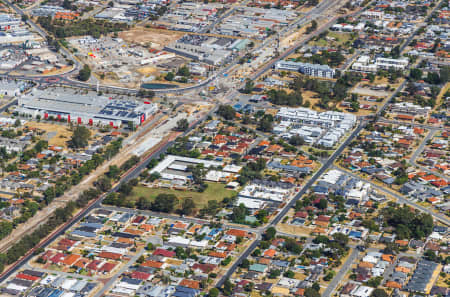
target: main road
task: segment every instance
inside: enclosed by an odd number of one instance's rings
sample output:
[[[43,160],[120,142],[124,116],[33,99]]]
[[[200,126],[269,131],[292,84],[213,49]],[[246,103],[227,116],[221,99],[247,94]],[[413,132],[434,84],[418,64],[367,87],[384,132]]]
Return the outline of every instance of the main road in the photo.
[[[142,159],[143,160],[121,176],[120,181],[110,190],[89,203],[86,207],[81,210],[70,220],[55,230],[21,258],[13,264],[5,271],[0,275],[0,282],[2,282],[22,267],[34,256],[34,252],[39,248],[45,248],[58,237],[63,234],[75,224],[81,220],[94,209],[101,207],[102,200],[109,194],[113,192],[117,192],[121,185],[139,176],[142,171],[146,169],[151,160],[156,159],[166,152],[169,147],[173,145],[174,141],[167,141],[159,144],[154,151]],[[209,116],[217,110],[216,106],[199,120],[191,124],[188,130],[183,133],[180,137],[187,135],[191,130],[195,128]]]
[[[295,205],[296,201],[300,199],[318,179],[327,169],[331,167],[333,163],[336,159],[343,151],[347,146],[360,132],[366,125],[366,122],[361,122],[357,127],[351,134],[338,148],[331,156],[315,174],[311,178],[295,196],[286,205],[276,216],[266,228],[276,226],[293,206]],[[235,261],[231,267],[223,277],[217,282],[216,287],[221,287],[224,283],[234,272],[244,259],[246,259],[250,254],[258,245],[260,241],[259,238],[253,242],[241,256]]]
[[[81,63],[66,48],[61,47],[62,52],[73,60],[76,66],[70,71],[62,75],[37,76],[17,75],[0,75],[0,77],[6,77],[27,80],[32,80],[38,82],[44,82],[47,80],[58,80],[59,84],[80,88],[96,90],[97,88],[97,84],[78,81],[70,78],[69,75],[73,74],[81,68]],[[181,88],[165,89],[154,89],[153,91],[158,94],[179,94],[202,88],[213,82],[218,78],[220,78],[232,71],[233,67],[237,65],[239,59],[236,58],[231,64],[214,73],[214,74],[195,85]],[[305,23],[322,13],[333,5],[335,5],[337,0],[323,0],[320,4],[307,13],[301,18],[286,28],[283,32],[291,29],[295,26]],[[139,90],[137,89],[103,85],[99,85],[99,90],[106,92],[122,92],[128,94],[137,94]],[[36,24],[28,18],[27,23],[46,39],[49,35]],[[273,59],[271,63],[267,64],[262,73],[258,73],[253,76],[255,78],[259,76],[273,66],[276,61],[283,58],[288,55],[282,55],[284,56]],[[8,0],[4,1],[9,5],[20,15],[26,15],[23,11]],[[270,42],[273,42],[275,37],[273,36],[270,38],[265,39],[261,45],[257,48],[251,51],[255,51],[264,47]],[[234,8],[224,14],[220,19],[228,16],[237,8]],[[296,46],[289,54],[293,52],[299,45]]]

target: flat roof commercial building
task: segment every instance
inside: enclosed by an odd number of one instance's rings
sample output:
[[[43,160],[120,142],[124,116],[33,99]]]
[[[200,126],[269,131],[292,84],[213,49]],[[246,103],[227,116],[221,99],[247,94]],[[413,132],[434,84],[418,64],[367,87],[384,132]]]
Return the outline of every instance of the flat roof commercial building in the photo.
[[[27,84],[23,82],[19,81],[9,80],[0,80],[0,95],[3,96],[17,96],[21,94],[21,92],[23,92],[27,86]]]
[[[240,7],[236,9],[236,13],[227,18],[216,26],[217,33],[226,35],[239,36],[250,38],[264,39],[271,30],[287,26],[289,23],[297,17],[297,13],[294,11],[277,9],[273,8],[267,9],[255,7]]]
[[[188,166],[194,166],[198,164],[203,164],[204,168],[210,169],[208,168],[223,166],[223,162],[216,161],[210,160],[199,159],[186,157],[173,155],[168,155],[165,159],[152,169],[151,168],[150,173],[159,173],[163,179],[168,180],[180,180],[185,181],[189,179],[191,174],[188,171]]]
[[[6,31],[19,28],[21,22],[19,18],[16,18],[11,15],[7,14],[0,14],[0,30],[2,31]]]
[[[277,118],[283,121],[306,124],[324,127],[328,128],[335,127],[353,127],[355,124],[357,119],[355,115],[345,113],[341,112],[332,111],[328,111],[320,113],[316,111],[306,108],[301,107],[297,108],[292,108],[282,107],[277,114]]]
[[[280,70],[297,71],[306,75],[316,77],[329,78],[333,78],[335,74],[335,70],[331,68],[327,65],[314,64],[298,62],[288,61],[280,61],[276,63],[275,68]]]
[[[201,61],[208,64],[215,65],[219,65],[232,55],[233,51],[246,46],[246,41],[236,40],[230,38],[218,37],[212,37],[200,35],[186,35],[175,42],[165,47],[164,50],[174,53],[181,56],[187,57],[196,61]]]
[[[79,124],[87,124],[91,125],[96,124],[115,126],[120,126],[131,122],[135,125],[139,125],[145,121],[149,116],[157,111],[157,105],[152,103],[146,104],[135,101],[115,100],[111,97],[91,95],[67,94],[63,94],[39,90],[34,89],[29,93],[19,98],[17,111],[22,114],[26,114],[35,117],[39,116],[45,119],[52,117],[59,120],[65,120],[75,122]]]
[[[396,59],[379,57],[375,59],[374,63],[371,63],[371,60],[369,56],[364,55],[359,57],[357,61],[352,65],[352,69],[354,70],[366,72],[375,72],[381,69],[388,70],[392,69],[395,70],[404,70],[408,66],[409,62],[408,58],[404,58]]]

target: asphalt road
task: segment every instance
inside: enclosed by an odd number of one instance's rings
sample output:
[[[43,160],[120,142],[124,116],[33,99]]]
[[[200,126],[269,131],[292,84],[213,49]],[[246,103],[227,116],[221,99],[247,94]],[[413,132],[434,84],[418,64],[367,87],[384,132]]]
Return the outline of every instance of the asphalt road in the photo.
[[[357,248],[354,248],[344,264],[342,266],[340,270],[339,271],[328,285],[326,289],[322,294],[321,296],[324,297],[330,297],[331,295],[345,276],[346,274],[350,269],[352,264],[358,256],[359,252]]]
[[[161,154],[165,153],[170,146],[175,142],[173,140],[162,145],[154,152],[143,160],[137,165],[124,174],[121,180],[109,191],[90,203],[68,222],[61,226],[40,243],[37,245],[25,255],[0,275],[0,282],[4,281],[29,261],[34,255],[34,251],[38,248],[45,248],[58,237],[63,234],[88,214],[94,209],[100,207],[102,201],[109,193],[116,192],[122,184],[127,182],[132,179],[136,178],[145,169],[152,159],[159,158]],[[216,111],[218,107],[216,107],[202,117],[203,118],[191,125],[188,130],[183,133],[180,137],[187,135],[192,129],[194,129],[210,115]]]
[[[365,126],[365,122],[362,122],[352,133],[339,147],[323,165],[311,178],[297,194],[277,215],[265,229],[269,227],[273,227],[277,225],[292,207],[295,205],[296,201],[300,199],[317,180],[333,163],[335,160],[342,152],[345,148],[359,133]],[[259,238],[250,245],[238,259],[237,259],[224,276],[217,282],[216,287],[220,288],[224,283],[234,272],[243,260],[247,258],[254,249],[258,246],[260,240]]]
[[[324,164],[305,185],[302,189],[271,222],[269,226],[274,226],[279,223],[296,201],[301,198],[314,183],[333,163],[346,147],[359,133],[365,127],[365,122],[361,122],[352,134],[347,138]],[[51,242],[70,228],[93,209],[100,206],[102,199],[107,195],[105,194],[79,213],[76,217],[63,226],[50,236],[37,247],[45,247]],[[165,144],[161,147],[148,158],[141,162],[122,178],[119,184],[114,187],[110,192],[117,191],[121,184],[126,182],[138,176],[146,167],[151,160],[158,157],[167,150],[167,148],[173,144],[173,141]],[[244,252],[235,262],[223,277],[217,282],[217,287],[221,287],[236,269],[243,259],[247,258],[250,254],[258,245],[260,241],[260,233],[257,233],[258,237]],[[278,61],[286,57],[295,51],[302,43],[291,48],[275,59],[270,62],[252,77],[256,78],[260,76]],[[180,92],[197,89],[206,85],[220,75],[214,75],[198,85],[182,89],[166,90],[154,90],[158,93],[167,93]],[[13,267],[7,271],[0,277],[0,281],[3,281],[18,269],[25,263],[30,260],[34,254],[30,253],[23,258]],[[399,201],[413,206],[420,209],[425,212],[429,213],[429,210],[412,203],[400,196],[393,193]],[[137,92],[137,90],[124,88],[100,86],[102,90],[122,90],[130,92]],[[89,84],[76,82],[69,80],[71,85],[83,88],[91,88],[96,87]],[[441,215],[433,213],[432,215],[449,225],[448,219],[442,217]],[[24,76],[15,78],[31,79],[28,77]],[[375,188],[381,188],[382,192],[386,189],[374,185]],[[328,26],[324,26],[321,31],[327,30]],[[190,128],[190,130],[194,128],[200,121]],[[350,256],[344,265],[349,261],[351,266]],[[37,31],[42,31],[38,26]],[[60,75],[55,77],[61,79]],[[217,74],[226,73],[223,71]],[[20,10],[19,14],[24,14]],[[36,28],[34,22],[32,26]],[[334,278],[338,280],[338,275]],[[315,32],[316,35],[321,32]],[[316,11],[313,13],[321,13]],[[398,88],[397,92],[402,88]],[[336,287],[339,281],[337,280]]]
[[[441,129],[441,127],[432,126],[432,125],[423,124],[415,122],[413,123],[398,121],[391,120],[384,118],[379,118],[377,121],[390,124],[399,125],[409,126],[432,130],[435,129]]]
[[[1,107],[0,109],[0,113],[2,113],[7,109],[12,106],[17,104],[18,100],[16,99],[14,100],[13,100],[7,104]]]
[[[67,85],[80,88],[96,90],[98,85],[85,82],[76,81],[68,77],[59,75],[41,76],[11,75],[6,75],[5,77],[27,80],[35,80],[33,81],[44,83],[48,80],[56,79],[59,84]],[[233,63],[232,63],[196,85],[182,88],[168,89],[154,89],[153,91],[158,94],[164,94],[173,93],[178,94],[202,88],[206,86],[217,78],[221,77],[229,71],[237,64],[237,58]],[[320,14],[334,4],[336,0],[327,0],[322,2],[316,7],[309,12],[299,21],[300,23],[305,22],[311,18],[314,15]],[[112,86],[99,85],[99,90],[106,92],[123,92],[132,95],[136,94],[139,90],[135,89]],[[65,48],[61,48],[61,51],[75,62],[75,66],[74,69],[64,75],[72,74],[81,68],[81,63],[76,59]],[[39,27],[39,26],[30,20],[26,22],[45,38],[49,35]],[[264,68],[264,71],[253,76],[255,78],[257,78],[274,65],[275,62],[288,55],[287,53],[285,56],[276,58]],[[5,2],[11,6],[19,15],[24,15],[23,11],[6,0]],[[288,27],[290,29],[298,25],[298,22]],[[290,55],[300,44],[289,52]],[[262,46],[267,43],[271,39],[267,39]],[[227,16],[230,12],[225,13]]]
[[[46,40],[49,35],[49,34],[43,30],[35,23],[29,18],[28,18],[26,22],[26,23],[36,31],[40,35]],[[63,47],[61,47],[60,51],[67,57],[69,57],[75,64],[75,68],[79,70],[81,65],[78,60],[73,57],[72,53],[71,53]],[[23,10],[19,8],[14,4],[8,0],[4,0],[4,1],[8,6],[12,7],[15,12],[21,16],[25,15],[28,17]]]
[[[410,159],[410,162],[415,165],[415,161],[424,149],[424,148],[427,143],[433,136],[436,133],[437,129],[434,129],[430,130],[426,137],[423,140],[417,149],[415,150]]]
[[[413,33],[407,40],[400,48],[400,52],[403,52],[408,45],[410,44],[413,39],[419,32],[421,27],[418,27]],[[428,14],[428,16],[430,16],[440,8],[441,4],[444,1],[439,1],[435,6]]]
[[[432,128],[434,129],[430,129],[430,131],[427,135],[423,140],[419,146],[412,155],[409,161],[413,165],[430,174],[432,174],[441,178],[447,181],[448,182],[450,181],[449,177],[439,172],[433,171],[426,167],[418,164],[417,165],[416,160],[420,154],[421,154],[424,149],[424,148],[427,143],[434,135],[439,129],[437,128]]]
[[[347,146],[362,130],[366,126],[367,122],[362,120],[356,129],[352,133],[338,148],[330,157],[328,160],[324,161],[322,166],[311,178],[298,193],[280,212],[272,221],[267,227],[273,227],[277,225],[287,213],[295,204],[308,190],[326,170],[333,166],[333,164],[336,159],[343,151]],[[253,249],[257,247],[257,244],[254,243],[237,259],[233,265],[227,272],[220,280],[217,284],[216,287],[220,288],[226,280],[230,277],[241,262],[248,257]],[[377,112],[376,117],[380,115],[387,106],[390,101],[404,88],[406,84],[406,79],[393,93],[385,102]],[[401,199],[405,200],[402,196]],[[255,241],[259,243],[259,240]],[[263,72],[259,72],[262,74]]]
[[[296,201],[300,199],[309,189],[325,171],[333,165],[333,163],[348,145],[360,132],[365,126],[365,122],[361,122],[358,126],[351,134],[338,148],[331,156],[331,157],[326,160],[323,165],[309,180],[297,194],[286,206],[277,216],[271,223],[270,226],[274,226],[278,224],[291,208],[295,205]]]

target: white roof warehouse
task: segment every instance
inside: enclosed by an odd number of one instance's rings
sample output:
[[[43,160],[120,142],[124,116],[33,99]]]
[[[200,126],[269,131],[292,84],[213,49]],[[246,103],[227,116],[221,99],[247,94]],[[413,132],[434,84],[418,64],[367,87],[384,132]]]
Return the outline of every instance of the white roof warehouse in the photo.
[[[34,117],[39,116],[43,118],[47,118],[51,117],[61,120],[65,120],[75,122],[79,124],[98,124],[115,126],[119,126],[132,122],[136,125],[140,125],[149,116],[157,111],[157,105],[152,103],[146,104],[135,101],[115,100],[111,97],[91,95],[69,94],[64,94],[33,89],[29,94],[24,95],[18,99],[18,107],[17,111],[22,114],[30,115]]]

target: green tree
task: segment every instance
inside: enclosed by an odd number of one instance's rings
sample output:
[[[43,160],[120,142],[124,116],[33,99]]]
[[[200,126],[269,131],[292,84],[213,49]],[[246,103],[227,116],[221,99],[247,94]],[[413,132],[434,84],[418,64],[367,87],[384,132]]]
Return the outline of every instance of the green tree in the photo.
[[[328,201],[326,199],[322,198],[321,200],[320,198],[318,205],[316,206],[320,209],[326,209],[328,206]]]
[[[250,79],[247,78],[245,84],[244,89],[243,87],[242,93],[249,94],[253,91],[254,87],[254,82]]]
[[[187,119],[183,118],[184,119],[181,119],[177,121],[177,125],[175,129],[178,131],[183,131],[183,132],[187,130],[189,128],[189,124]]]
[[[82,69],[79,71],[79,75],[78,76],[79,80],[84,81],[88,81],[91,75],[91,70],[89,66],[88,65],[84,65]]]
[[[300,136],[296,134],[296,135],[291,136],[291,138],[289,140],[289,144],[296,146],[300,146],[304,144],[305,143],[304,139]]]
[[[262,117],[258,123],[258,130],[260,130],[264,132],[271,132],[273,128],[273,119],[271,115],[266,115]]]
[[[177,72],[178,77],[179,76],[188,77],[190,76],[190,72],[188,67],[185,65],[181,67],[180,67]]]
[[[211,297],[218,297],[220,293],[220,291],[216,288],[211,288],[208,293],[208,296]]]
[[[172,72],[168,72],[165,77],[165,80],[169,81],[173,81],[174,77],[175,79],[175,74]]]
[[[69,142],[69,146],[73,148],[83,148],[87,146],[90,137],[90,133],[89,129],[83,126],[77,126],[74,131],[71,139]]]
[[[304,83],[299,80],[294,81],[294,82],[292,87],[296,89],[294,90],[296,91],[288,93],[284,90],[277,90],[273,89],[268,91],[267,94],[270,102],[277,105],[300,106],[303,102],[303,98],[301,93],[300,90]]]
[[[371,287],[376,288],[380,286],[383,279],[383,277],[381,276],[377,277],[375,277],[370,279],[367,281],[367,285]]]
[[[240,204],[240,205],[233,208],[233,212],[231,215],[231,220],[235,223],[244,223],[245,221],[245,216],[249,214],[249,212],[247,208],[246,208],[244,204]]]
[[[218,107],[217,114],[222,117],[226,120],[233,120],[235,117],[236,113],[234,109],[231,105],[221,105]]]
[[[438,73],[432,71],[428,71],[427,76],[425,79],[425,81],[431,84],[440,84],[441,82],[441,80]]]
[[[349,239],[348,236],[342,233],[341,233],[338,232],[333,234],[333,240],[338,243],[339,246],[345,247],[348,243]]]
[[[150,201],[144,197],[139,197],[135,205],[137,209],[143,210],[147,210],[151,209],[152,205],[151,201]]]
[[[284,249],[285,249],[290,252],[295,254],[299,254],[302,252],[302,248],[300,244],[294,239],[293,238],[289,238],[285,240]]]
[[[328,236],[323,235],[320,235],[316,236],[313,240],[313,242],[316,244],[321,244],[319,243],[326,244],[330,241],[329,240]]]
[[[291,270],[286,271],[283,275],[284,277],[293,278],[295,277],[295,273]]]
[[[12,232],[13,228],[13,224],[10,222],[5,221],[1,221],[0,224],[0,240],[4,238],[10,234]]]
[[[352,101],[350,105],[351,108],[353,112],[358,112],[360,107],[360,106],[359,102],[355,101]]]
[[[108,172],[106,174],[109,178],[114,179],[118,178],[120,174],[120,170],[118,166],[116,165],[110,165],[109,168]]]
[[[412,238],[421,239],[430,235],[433,229],[433,220],[430,214],[424,214],[417,211],[412,210],[407,206],[405,205],[401,207],[394,207],[390,206],[382,210],[381,213],[386,225],[393,227],[395,232],[399,239],[408,239]]]
[[[136,261],[137,263],[142,264],[145,260],[145,259],[144,255],[141,255]]]
[[[98,180],[94,182],[95,187],[102,192],[106,192],[110,190],[112,186],[111,184],[111,180],[106,176],[102,176],[102,177],[98,179]]]
[[[185,198],[187,199],[184,199],[181,206],[180,213],[184,215],[189,215],[193,214],[194,211],[196,206],[194,200],[190,198]]]
[[[178,200],[175,195],[171,194],[163,194],[163,193],[156,196],[154,201],[151,205],[151,210],[156,211],[164,212],[168,213],[173,211],[178,202]]]
[[[234,286],[228,279],[224,282],[223,293],[227,296],[228,296],[232,294],[232,291],[234,287]]]
[[[372,297],[386,297],[390,296],[386,293],[386,291],[380,288],[376,288],[376,289],[372,291],[371,296]]]
[[[307,26],[306,33],[309,34],[317,29],[317,21],[315,20],[313,20],[310,25],[308,28]]]
[[[334,275],[333,271],[328,272],[324,277],[323,280],[327,282],[331,280],[334,276]]]
[[[409,75],[411,79],[416,80],[420,80],[422,77],[423,73],[421,69],[417,68],[412,68],[410,71],[410,75]]]
[[[247,259],[243,259],[243,260],[240,266],[245,269],[248,269],[250,265],[250,261]]]
[[[278,278],[281,274],[281,271],[277,269],[272,269],[269,273],[269,279],[274,279]]]
[[[450,67],[448,66],[444,66],[440,68],[440,80],[442,84],[449,82],[450,78]]]
[[[396,47],[392,48],[391,53],[392,58],[397,59],[400,57],[400,46],[396,45],[398,46],[394,46]]]
[[[319,297],[321,296],[320,293],[312,288],[306,288],[304,293],[305,297]]]
[[[276,234],[276,229],[274,227],[271,227],[267,228],[267,229],[263,235],[263,239],[269,241],[275,238]]]
[[[203,164],[198,164],[195,166],[189,166],[188,169],[192,174],[192,176],[194,183],[199,185],[202,184],[206,174],[206,170],[203,168]]]

